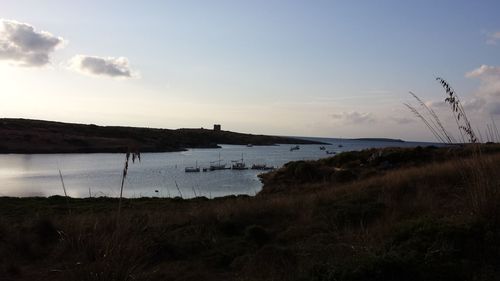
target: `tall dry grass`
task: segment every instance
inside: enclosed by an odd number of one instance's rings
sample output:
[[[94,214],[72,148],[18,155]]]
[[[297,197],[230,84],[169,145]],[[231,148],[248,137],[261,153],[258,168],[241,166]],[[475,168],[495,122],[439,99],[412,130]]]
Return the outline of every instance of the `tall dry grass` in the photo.
[[[121,213],[124,183],[128,173],[129,163],[130,156],[132,156],[132,163],[135,163],[136,159],[140,162],[141,158],[140,153],[138,150],[133,150],[132,152],[129,148],[125,156],[124,168],[123,168],[121,184],[120,188],[120,192],[117,217],[118,217],[118,221]]]
[[[64,195],[66,200],[66,206],[69,214],[70,213],[71,215],[71,211],[69,203],[69,199],[66,188],[63,177],[61,170],[59,168],[59,175],[61,183],[63,190]]]
[[[466,194],[471,211],[475,214],[485,217],[496,217],[498,214],[498,210],[500,199],[500,183],[497,175],[500,170],[493,158],[480,154],[474,154],[472,158],[465,161],[460,161],[458,167],[458,173],[463,180],[466,186]]]
[[[444,100],[450,107],[452,113],[463,143],[469,143],[473,149],[472,157],[469,159],[462,159],[457,162],[456,176],[460,178],[462,184],[465,188],[469,205],[471,210],[474,214],[490,216],[496,214],[499,197],[500,187],[498,181],[491,181],[496,177],[492,176],[494,164],[491,157],[487,157],[482,154],[482,149],[480,144],[483,140],[479,128],[474,128],[457,93],[445,79],[438,77],[436,79],[445,91],[446,97]],[[452,137],[444,126],[435,112],[429,107],[414,93],[409,92],[419,103],[424,108],[429,112],[432,118],[427,118],[412,105],[405,104],[426,126],[431,132],[441,143],[452,144]],[[487,124],[486,139],[489,142],[500,141],[498,130],[492,117],[492,124]]]
[[[457,239],[455,235],[469,235],[468,218],[476,218],[473,201],[468,194],[468,187],[459,170],[472,179],[473,170],[461,163],[475,162],[469,154],[468,159],[447,161],[390,170],[376,176],[338,185],[328,182],[320,182],[312,192],[267,194],[255,197],[244,196],[210,199],[199,198],[188,200],[158,198],[123,200],[119,229],[114,223],[118,198],[71,199],[73,213],[70,217],[64,210],[64,198],[37,199],[37,209],[32,208],[29,199],[11,199],[12,208],[0,208],[4,212],[13,212],[15,216],[1,215],[0,222],[0,244],[0,277],[6,253],[13,253],[10,259],[15,266],[9,271],[21,274],[16,280],[280,280],[443,280],[439,279],[412,278],[412,270],[402,270],[407,267],[418,268],[427,275],[433,264],[462,266],[461,259],[474,257],[445,247]],[[489,167],[483,175],[492,186],[497,179],[495,171],[500,169],[500,155],[485,155]],[[391,278],[390,268],[384,267],[387,257],[398,262],[405,262],[405,256],[422,253],[409,263],[402,263],[401,278]],[[343,274],[357,274],[357,272],[382,275],[386,277],[347,278]],[[50,222],[40,223],[38,217],[28,212],[47,214]],[[20,212],[15,210],[22,202],[26,207]],[[456,255],[460,259],[457,263],[447,255]],[[406,231],[406,237],[400,238],[400,231]],[[365,268],[366,264],[375,266],[374,270]],[[308,190],[308,182],[303,182],[304,190]],[[430,259],[434,255],[443,261]],[[0,198],[0,203],[10,202]]]

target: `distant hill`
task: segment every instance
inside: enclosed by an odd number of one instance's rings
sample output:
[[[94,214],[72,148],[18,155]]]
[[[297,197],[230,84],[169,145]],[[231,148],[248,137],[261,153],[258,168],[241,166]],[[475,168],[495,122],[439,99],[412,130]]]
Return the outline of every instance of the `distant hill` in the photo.
[[[89,125],[48,121],[23,119],[5,119],[0,119],[0,153],[89,153],[112,152],[124,152],[131,148],[137,149],[142,152],[161,152],[180,151],[190,148],[217,148],[219,144],[225,144],[244,145],[248,144],[259,145],[288,144],[317,144],[321,142],[285,137],[246,134],[227,131],[217,131],[206,129],[179,129],[175,130],[151,128]]]
[[[405,142],[405,141],[400,139],[382,138],[355,138],[357,139],[352,139],[350,140],[365,141],[369,141],[386,142]]]

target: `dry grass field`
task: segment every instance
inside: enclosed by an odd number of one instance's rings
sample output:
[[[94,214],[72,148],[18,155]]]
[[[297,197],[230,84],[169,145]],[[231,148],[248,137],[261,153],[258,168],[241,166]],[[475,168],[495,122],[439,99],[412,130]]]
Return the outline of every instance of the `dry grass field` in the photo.
[[[329,159],[303,163],[295,162],[264,177],[264,190],[255,197],[236,196],[214,199],[198,198],[189,200],[160,198],[123,199],[120,217],[117,213],[118,199],[108,198],[69,199],[69,211],[64,197],[36,198],[0,198],[0,275],[2,280],[497,280],[500,270],[499,183],[500,157],[497,146],[483,146],[479,156],[470,148],[429,148],[373,150],[339,155]]]

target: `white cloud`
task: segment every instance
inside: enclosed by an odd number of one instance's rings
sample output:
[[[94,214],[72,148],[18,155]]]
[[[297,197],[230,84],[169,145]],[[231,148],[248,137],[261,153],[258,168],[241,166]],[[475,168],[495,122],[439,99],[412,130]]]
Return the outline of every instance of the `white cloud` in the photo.
[[[441,109],[443,108],[447,108],[450,106],[443,100],[441,101],[429,101],[425,102],[426,106],[427,106],[431,108],[437,108]]]
[[[390,120],[398,124],[403,125],[412,123],[416,122],[416,118],[398,117],[394,116],[396,117],[389,117]]]
[[[103,57],[80,55],[75,55],[69,62],[69,67],[74,70],[87,74],[99,76],[106,76],[116,78],[130,78],[135,77],[138,75],[132,71],[130,67],[128,59],[124,57]]]
[[[485,80],[497,80],[500,76],[500,67],[491,66],[485,65],[481,65],[480,67],[469,72],[464,75],[468,78],[478,78],[484,81]]]
[[[354,124],[371,123],[375,122],[375,118],[373,114],[368,112],[363,112],[352,111],[348,112],[344,112],[331,114],[331,117],[335,120],[337,120],[344,124]]]
[[[0,60],[5,60],[10,61],[22,66],[43,66],[50,63],[50,54],[55,51],[55,50],[64,46],[65,42],[63,38],[55,36],[48,32],[44,31],[38,31],[32,26],[26,23],[22,23],[11,20],[0,19]]]
[[[474,97],[470,100],[465,102],[464,106],[466,109],[482,111],[488,114],[500,114],[500,67],[496,66],[481,65],[480,67],[467,73],[466,74],[466,78],[480,79],[480,84],[479,89],[475,92]]]
[[[500,42],[500,31],[497,32],[487,33],[487,38],[486,42],[487,44],[496,45],[499,40]]]
[[[463,102],[463,106],[466,111],[480,111],[485,105],[485,101],[483,98],[477,97],[473,97],[475,98],[472,98]]]
[[[489,117],[491,115],[500,115],[500,67],[498,66],[481,65],[481,66],[465,74],[465,78],[478,79],[480,82],[479,88],[473,93],[473,96],[467,99],[462,99],[462,104],[467,113],[468,112],[479,114]],[[430,107],[441,109],[449,108],[450,105],[443,101],[439,101],[425,102]]]

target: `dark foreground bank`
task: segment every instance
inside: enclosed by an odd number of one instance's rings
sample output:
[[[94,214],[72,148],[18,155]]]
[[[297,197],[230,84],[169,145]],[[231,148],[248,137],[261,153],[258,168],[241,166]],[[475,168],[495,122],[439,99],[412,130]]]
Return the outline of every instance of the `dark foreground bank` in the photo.
[[[219,144],[247,145],[248,144],[257,145],[290,144],[320,144],[320,142],[295,138],[246,134],[224,131],[217,131],[209,129],[179,129],[175,130],[163,129],[130,127],[104,126],[78,124],[24,119],[9,119],[5,118],[0,120],[0,153],[78,153],[125,152],[130,149],[146,152],[163,152],[180,151],[190,148],[217,148]]]
[[[498,148],[490,146],[481,150],[448,148],[387,149],[344,154],[325,160],[293,163],[267,176],[263,192],[255,197],[240,196],[214,199],[198,198],[189,200],[149,198],[124,200],[121,213],[117,213],[118,199],[103,198],[69,199],[62,197],[40,198],[0,198],[0,276],[5,280],[497,280],[500,273],[499,177],[500,159]]]

